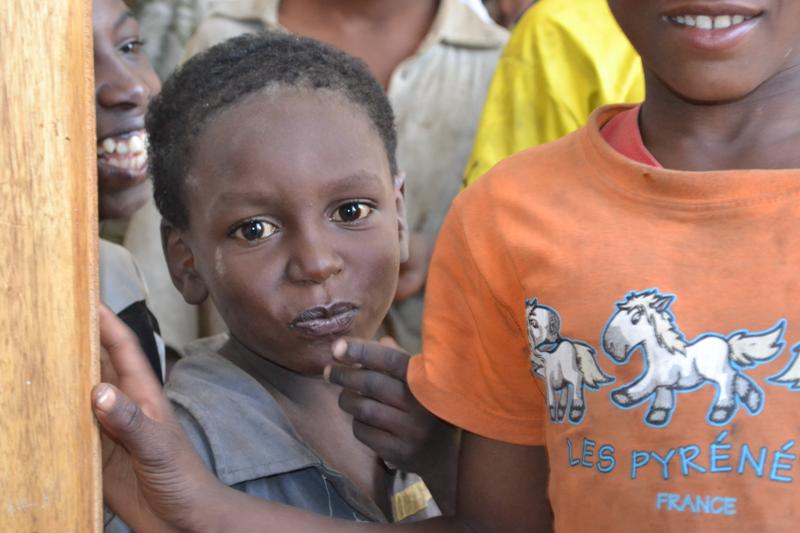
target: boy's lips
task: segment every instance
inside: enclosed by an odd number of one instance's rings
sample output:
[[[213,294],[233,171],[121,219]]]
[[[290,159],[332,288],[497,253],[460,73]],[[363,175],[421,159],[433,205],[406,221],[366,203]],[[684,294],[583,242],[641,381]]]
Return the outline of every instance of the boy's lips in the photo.
[[[98,164],[106,167],[110,170],[129,175],[132,180],[144,176],[147,162],[147,136],[144,130],[139,129],[123,133],[119,135],[106,137],[97,142],[97,150]]]
[[[719,3],[695,3],[670,9],[662,15],[662,20],[680,31],[682,35],[693,47],[712,51],[728,49],[736,45],[755,28],[763,14],[761,10],[748,6]]]
[[[302,312],[289,324],[289,328],[297,331],[306,336],[317,338],[342,335],[349,331],[358,313],[358,307],[354,304],[347,302],[339,302],[328,305],[312,307]]]

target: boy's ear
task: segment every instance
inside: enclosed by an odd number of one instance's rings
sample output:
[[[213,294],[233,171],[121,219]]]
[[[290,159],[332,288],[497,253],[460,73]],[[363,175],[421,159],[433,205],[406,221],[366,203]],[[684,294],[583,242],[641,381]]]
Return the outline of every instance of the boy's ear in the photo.
[[[198,305],[204,302],[208,296],[208,291],[203,280],[195,269],[193,253],[184,236],[184,232],[178,229],[163,218],[160,227],[163,251],[166,259],[169,272],[174,285],[182,295],[186,302],[193,305]]]
[[[401,172],[393,178],[395,199],[397,215],[399,237],[400,253],[400,263],[406,262],[409,258],[409,230],[407,220],[404,194],[405,174]]]

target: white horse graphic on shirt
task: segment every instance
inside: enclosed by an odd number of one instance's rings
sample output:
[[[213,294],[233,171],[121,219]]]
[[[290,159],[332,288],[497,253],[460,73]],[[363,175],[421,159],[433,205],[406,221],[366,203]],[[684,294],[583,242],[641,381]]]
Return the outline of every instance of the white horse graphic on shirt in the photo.
[[[569,422],[579,423],[585,415],[586,409],[583,392],[584,386],[595,390],[613,380],[603,373],[596,361],[594,348],[585,343],[560,336],[560,319],[558,313],[552,308],[538,304],[537,299],[528,299],[526,303],[527,326],[530,349],[530,358],[534,375],[544,378],[547,389],[547,398],[551,421],[562,422],[569,408]]]
[[[742,369],[770,361],[782,351],[785,321],[781,320],[768,331],[753,333],[738,331],[726,337],[709,332],[689,343],[676,326],[669,308],[675,296],[660,294],[655,288],[647,291],[630,293],[623,302],[617,304],[617,310],[609,320],[602,334],[602,344],[607,355],[617,364],[626,364],[633,352],[640,351],[645,360],[645,370],[636,380],[612,391],[611,402],[622,408],[634,407],[653,397],[645,418],[648,424],[658,427],[667,425],[676,406],[676,392],[691,392],[710,382],[716,387],[717,393],[706,418],[713,425],[723,425],[733,418],[741,402],[751,415],[760,412],[764,399],[763,391],[754,381],[743,373]]]
[[[790,361],[782,371],[778,375],[768,378],[767,381],[773,384],[786,386],[793,391],[800,391],[800,344],[795,344],[792,349],[792,357]]]

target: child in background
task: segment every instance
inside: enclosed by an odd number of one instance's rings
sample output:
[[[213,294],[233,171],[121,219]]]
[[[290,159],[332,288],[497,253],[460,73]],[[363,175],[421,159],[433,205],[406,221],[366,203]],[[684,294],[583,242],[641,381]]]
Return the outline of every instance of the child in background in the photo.
[[[131,12],[121,0],[93,0],[93,31],[97,143],[98,205],[100,221],[126,219],[145,204],[151,193],[150,183],[147,177],[147,156],[144,120],[149,100],[161,90],[159,80],[142,52],[138,26]],[[165,367],[164,348],[157,321],[146,305],[147,289],[138,266],[129,252],[114,243],[101,239],[99,252],[101,300],[123,319],[135,332],[155,371],[162,380]]]
[[[488,91],[464,178],[464,185],[470,185],[501,160],[523,150],[553,141],[585,125],[591,113],[600,106],[616,103],[641,102],[644,97],[644,78],[640,58],[615,21],[606,0],[545,0],[530,7],[517,24],[499,60]]]
[[[231,332],[189,344],[185,357],[173,367],[166,388],[183,426],[207,466],[226,484],[252,495],[333,517],[359,521],[398,521],[438,513],[425,486],[416,478],[396,487],[400,475],[383,460],[424,474],[437,496],[454,485],[457,433],[417,405],[403,381],[387,377],[376,382],[376,398],[392,404],[372,410],[379,419],[353,427],[351,416],[338,407],[340,388],[321,379],[323,369],[330,361],[330,342],[339,335],[373,338],[393,299],[400,263],[407,253],[403,195],[394,157],[395,135],[392,111],[380,87],[363,64],[316,41],[285,35],[246,36],[228,41],[188,61],[166,84],[151,106],[147,122],[156,203],[163,216],[162,229],[165,254],[173,281],[188,303],[198,306],[210,296]]]
[[[800,251],[800,2],[777,0],[679,3],[668,0],[611,0],[609,6],[644,61],[647,95],[642,107],[618,106],[595,111],[586,127],[554,143],[510,157],[458,197],[439,238],[429,277],[424,352],[410,362],[408,380],[415,397],[439,416],[463,428],[456,514],[451,520],[419,524],[419,531],[538,531],[547,529],[545,483],[557,531],[794,531],[800,519],[796,415],[800,386],[800,287],[797,274]],[[196,531],[200,517],[223,523],[234,515],[244,531],[352,531],[345,525],[234,496],[206,482],[189,455],[172,448],[182,440],[169,431],[169,411],[154,402],[143,405],[152,416],[133,409],[142,424],[127,432],[117,417],[133,407],[118,391],[101,385],[95,396],[101,422],[131,447],[143,482],[169,472],[171,485],[146,494],[148,512]],[[373,367],[397,354],[375,344],[351,341],[335,348],[342,361]],[[330,378],[357,391],[364,368],[333,368]],[[159,463],[141,443],[169,445],[173,454]],[[113,358],[119,364],[140,361],[119,344]],[[162,502],[176,500],[187,507],[171,513]],[[364,526],[365,531],[392,530],[388,527]]]

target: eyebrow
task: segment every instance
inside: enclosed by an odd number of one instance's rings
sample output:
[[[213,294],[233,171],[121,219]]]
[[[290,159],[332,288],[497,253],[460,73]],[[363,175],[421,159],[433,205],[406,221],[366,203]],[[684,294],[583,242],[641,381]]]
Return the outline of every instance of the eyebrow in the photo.
[[[327,181],[322,187],[322,189],[325,193],[330,194],[335,193],[342,189],[379,183],[383,178],[367,171],[360,171],[353,174]]]
[[[120,15],[114,24],[112,29],[116,30],[124,24],[129,19],[135,19],[135,15],[132,11],[128,11]]]
[[[323,184],[321,188],[323,195],[332,195],[344,190],[360,186],[378,184],[383,178],[372,173],[364,171],[338,178],[332,179]],[[250,205],[262,205],[274,200],[271,196],[250,191],[233,191],[222,194],[215,203],[215,207],[233,204],[244,203]]]

